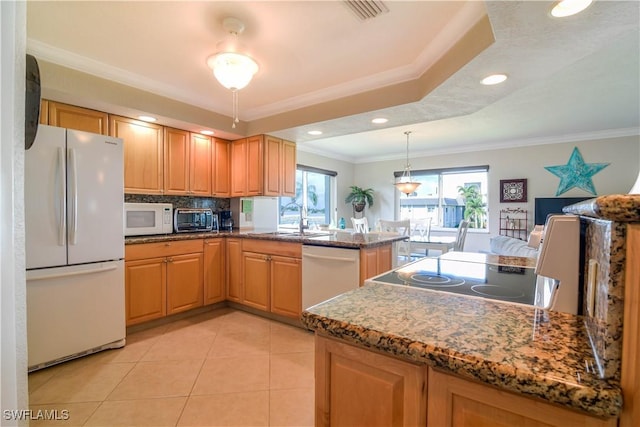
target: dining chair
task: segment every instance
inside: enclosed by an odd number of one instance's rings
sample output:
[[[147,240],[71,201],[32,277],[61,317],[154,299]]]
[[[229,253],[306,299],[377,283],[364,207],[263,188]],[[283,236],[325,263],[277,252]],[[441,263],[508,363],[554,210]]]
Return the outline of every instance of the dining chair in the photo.
[[[409,219],[396,221],[379,219],[378,222],[378,229],[382,232],[393,232],[407,236],[405,240],[395,242],[394,248],[395,256],[393,256],[393,267],[397,266],[399,257],[400,258],[407,262],[411,261],[410,244],[411,224]]]
[[[423,242],[429,241],[431,228],[432,219],[431,217],[427,217],[422,219],[411,221],[411,226],[412,230],[410,234],[411,238],[415,237],[417,242]],[[421,253],[419,249],[415,249],[411,243],[410,239],[410,251],[412,258],[420,258],[426,256]],[[414,246],[420,246],[420,244],[418,243]],[[428,257],[428,249],[426,254]]]
[[[369,228],[367,219],[366,217],[358,218],[351,217],[352,224],[354,231],[354,232],[359,233],[365,234],[369,232]]]
[[[467,231],[469,227],[469,221],[465,220],[460,222],[457,233],[455,242],[453,248],[454,251],[463,251],[466,237]]]

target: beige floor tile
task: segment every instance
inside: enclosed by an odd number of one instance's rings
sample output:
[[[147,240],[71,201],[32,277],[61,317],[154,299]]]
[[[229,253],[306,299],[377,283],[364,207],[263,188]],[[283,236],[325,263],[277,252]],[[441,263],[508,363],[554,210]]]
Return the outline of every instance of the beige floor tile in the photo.
[[[268,355],[270,351],[270,335],[269,331],[226,332],[220,331],[216,337],[206,358],[224,358],[251,355]]]
[[[271,328],[271,341],[270,345],[271,353],[282,353],[305,352],[314,351],[314,336],[312,332],[293,326],[274,323]]]
[[[262,356],[249,356],[229,358],[209,359],[206,361],[199,375],[191,395],[202,395],[226,393],[265,390],[269,390],[269,355]]]
[[[205,396],[193,396],[189,398],[177,426],[250,426],[254,427],[261,426],[267,426],[269,422],[269,391],[259,391],[258,392],[236,393]]]
[[[40,370],[28,374],[28,383],[29,393],[33,392],[52,378],[56,374],[56,370],[53,366],[49,368]]]
[[[97,364],[92,365],[85,362],[81,365],[76,365],[77,369],[69,369],[68,366],[30,394],[30,404],[38,404],[99,401],[104,400],[114,389],[134,366],[133,363]]]
[[[307,352],[305,353],[297,353],[275,354],[271,354],[270,373],[270,390],[297,388],[306,388],[314,386],[314,352]]]
[[[79,403],[66,403],[42,405],[31,405],[30,409],[32,412],[32,419],[29,424],[30,427],[59,426],[69,427],[74,426],[83,426],[87,420],[100,404],[100,402],[83,402]]]
[[[151,398],[188,396],[202,365],[202,360],[181,360],[179,361],[165,361],[139,362],[114,390],[106,400],[129,400]]]
[[[154,427],[167,426],[175,426],[180,416],[188,397],[178,397],[176,398],[165,398],[119,401],[106,401],[100,406],[84,425],[87,426],[103,426],[107,427],[124,426],[150,426]]]
[[[224,321],[220,327],[219,333],[223,333],[234,334],[238,333],[242,334],[246,333],[257,334],[269,334],[271,327],[272,321],[252,314],[241,311],[234,311],[224,316]]]
[[[146,361],[173,360],[201,360],[206,357],[214,341],[215,336],[201,336],[170,334],[165,334],[153,344],[144,355],[141,360]]]
[[[314,426],[314,388],[304,388],[302,389],[270,390],[270,426]]]

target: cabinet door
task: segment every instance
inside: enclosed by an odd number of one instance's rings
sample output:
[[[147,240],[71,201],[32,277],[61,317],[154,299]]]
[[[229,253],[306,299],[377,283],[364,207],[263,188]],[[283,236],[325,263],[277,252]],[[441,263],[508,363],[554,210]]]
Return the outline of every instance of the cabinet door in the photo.
[[[270,307],[269,300],[270,261],[269,256],[262,254],[247,252],[243,252],[243,304],[268,312]]]
[[[212,176],[211,167],[212,158],[211,151],[211,138],[205,135],[194,133],[191,134],[190,156],[189,165],[189,194],[197,196],[211,196],[211,180]]]
[[[377,270],[378,270],[376,274],[381,274],[392,269],[392,244],[387,244],[389,245],[384,245],[377,248]]]
[[[217,239],[205,240],[204,245],[204,303],[205,305],[223,301],[225,297],[225,246],[224,239]]]
[[[190,146],[190,137],[189,132],[177,129],[169,128],[164,127],[164,193],[170,195],[184,195],[188,194],[189,188],[189,168]]]
[[[227,257],[226,264],[226,298],[231,301],[238,302],[243,302],[242,283],[243,278],[242,269],[243,264],[242,255],[242,240],[227,238],[226,241],[226,253]]]
[[[48,101],[48,124],[52,126],[60,127],[84,131],[104,135],[108,135],[108,114],[103,112],[65,104],[51,101]]]
[[[212,177],[212,195],[219,197],[230,197],[231,193],[230,176],[230,142],[222,139],[214,138],[213,142]]]
[[[271,312],[281,315],[296,318],[300,318],[301,312],[301,259],[295,258],[276,256],[271,256],[270,292],[271,296]]]
[[[366,279],[376,276],[378,272],[378,252],[377,248],[363,248],[360,252],[360,285],[362,285]]]
[[[124,142],[124,179],[125,193],[138,194],[163,194],[163,131],[162,127],[154,124],[117,116],[111,116],[110,123],[110,134],[115,137],[122,138]]]
[[[247,138],[231,142],[231,197],[246,196],[247,186]]]
[[[280,178],[281,172],[281,162],[282,140],[268,135],[264,137],[264,195],[275,196],[280,195],[281,189],[281,182]]]
[[[263,193],[264,169],[264,163],[263,136],[255,136],[247,138],[247,158],[246,181],[246,195],[260,195]]]
[[[416,365],[316,335],[315,373],[316,401],[315,426],[426,426],[426,412],[427,402],[426,375],[424,366]]]
[[[49,101],[45,100],[46,99],[41,99],[40,105],[40,109],[39,124],[42,124],[47,125],[48,123],[48,113]]]
[[[125,290],[126,322],[127,326],[166,316],[166,266],[165,257],[149,259],[125,262]]]
[[[531,427],[568,426],[606,426],[613,427],[617,425],[617,419],[603,420],[565,409],[530,398],[499,390],[489,386],[470,381],[434,370],[429,369],[428,427],[472,427],[483,426],[500,427],[523,426]]]
[[[171,314],[180,312],[195,308],[203,305],[203,253],[197,253],[195,254],[188,254],[169,257],[167,265],[167,314]]]
[[[289,141],[282,141],[282,147],[281,170],[280,175],[281,184],[280,195],[295,197],[296,191],[296,171],[297,167],[296,158],[296,144]]]

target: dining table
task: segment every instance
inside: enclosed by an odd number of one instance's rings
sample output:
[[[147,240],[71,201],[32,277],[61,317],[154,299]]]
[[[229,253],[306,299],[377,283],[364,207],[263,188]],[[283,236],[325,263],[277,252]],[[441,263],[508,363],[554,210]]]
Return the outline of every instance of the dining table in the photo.
[[[429,250],[435,250],[439,251],[443,254],[453,249],[456,240],[455,236],[438,236],[431,235],[427,236],[411,236],[410,240],[411,252],[412,254],[424,250],[427,257],[429,254]]]

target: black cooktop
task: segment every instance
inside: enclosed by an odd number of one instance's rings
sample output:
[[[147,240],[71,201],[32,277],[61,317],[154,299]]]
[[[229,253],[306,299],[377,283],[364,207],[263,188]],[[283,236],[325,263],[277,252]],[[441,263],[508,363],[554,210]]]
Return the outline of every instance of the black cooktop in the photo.
[[[553,288],[553,280],[537,276],[532,267],[526,267],[434,258],[424,258],[420,260],[373,278],[371,281],[400,285],[473,296],[516,303],[540,306],[546,308],[550,302],[551,293],[544,290],[549,287]]]

